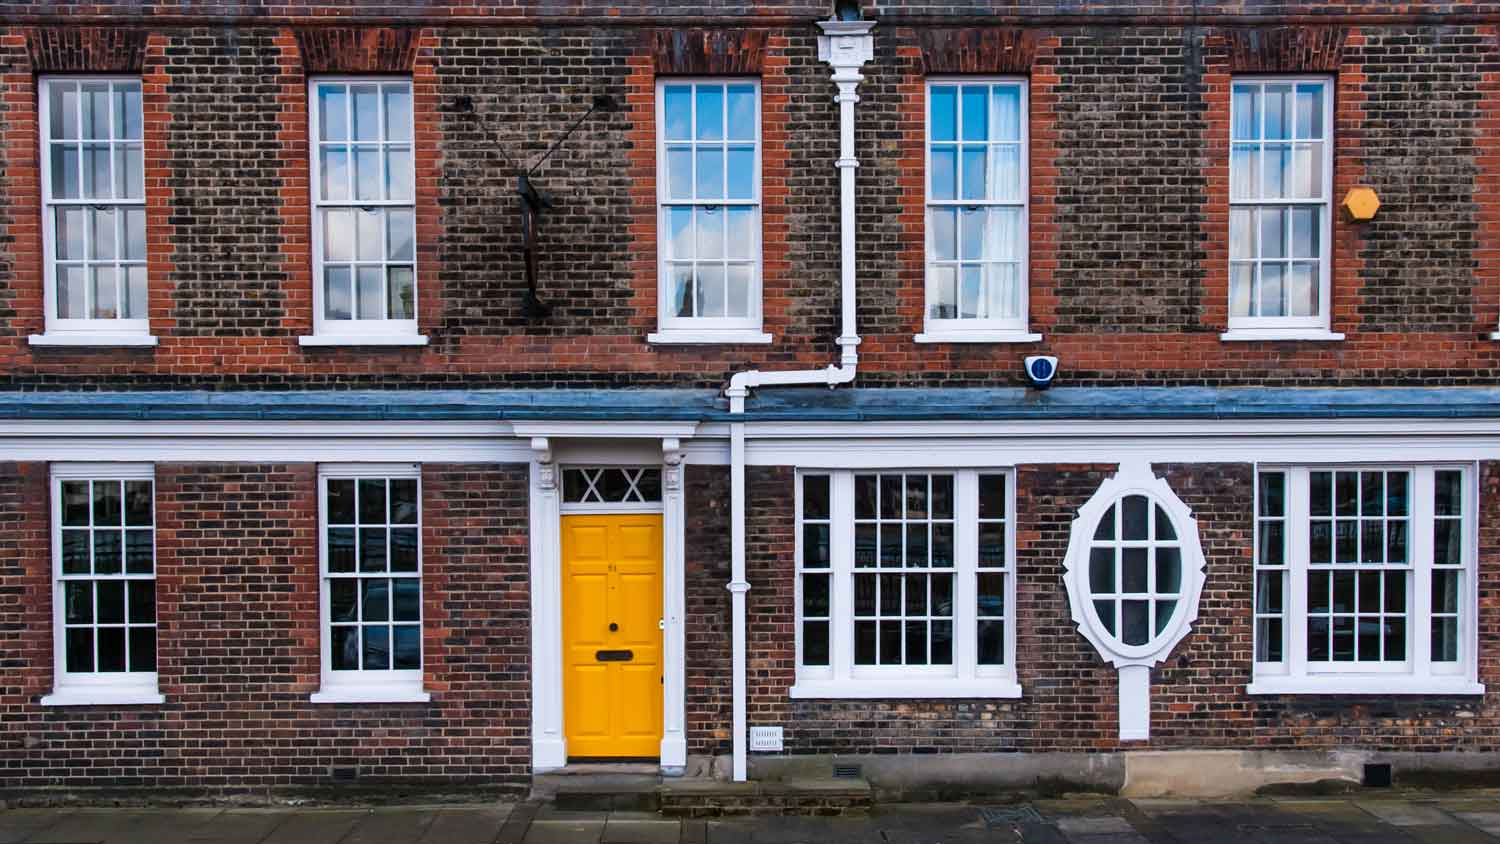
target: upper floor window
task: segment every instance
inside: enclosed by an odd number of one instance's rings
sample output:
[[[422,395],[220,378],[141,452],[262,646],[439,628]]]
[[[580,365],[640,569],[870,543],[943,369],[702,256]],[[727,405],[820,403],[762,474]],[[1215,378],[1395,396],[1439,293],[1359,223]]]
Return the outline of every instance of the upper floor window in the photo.
[[[43,704],[160,703],[157,681],[157,640],[154,473],[150,465],[90,464],[55,464],[52,473],[52,538],[56,683],[54,693],[44,698]]]
[[[930,80],[928,87],[926,222],[926,316],[924,340],[969,340],[1037,339],[1027,332],[1028,167],[1025,81],[1003,79]]]
[[[148,319],[141,82],[134,78],[52,77],[40,81],[40,118],[44,163],[42,175],[46,331],[52,341],[63,342],[70,337],[82,343],[105,335],[145,337],[149,333]]]
[[[1476,538],[1471,468],[1417,466],[1405,467],[1276,468],[1260,471],[1256,487],[1255,672],[1252,693],[1478,693],[1476,658],[1477,635],[1475,566]]]
[[[354,78],[317,80],[311,83],[312,168],[315,332],[320,335],[343,336],[355,342],[416,336],[416,286],[412,87],[408,80]]]
[[[659,334],[653,335],[652,342],[764,342],[770,339],[761,334],[761,208],[759,83],[749,79],[671,79],[657,84],[658,129]]]
[[[793,697],[1018,697],[1014,666],[1014,577],[1010,477],[1003,472],[955,471],[809,472],[801,475],[798,499],[797,680]]]
[[[1317,78],[1255,78],[1237,80],[1233,83],[1230,170],[1230,330],[1252,332],[1249,336],[1302,335],[1326,333],[1329,326],[1332,169],[1332,98],[1329,80]]]

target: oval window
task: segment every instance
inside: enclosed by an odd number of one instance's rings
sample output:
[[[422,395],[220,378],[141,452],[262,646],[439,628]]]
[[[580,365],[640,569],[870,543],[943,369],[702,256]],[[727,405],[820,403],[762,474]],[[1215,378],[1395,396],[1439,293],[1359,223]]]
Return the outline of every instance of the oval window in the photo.
[[[1090,608],[1097,619],[1099,629],[1122,644],[1133,647],[1146,646],[1169,629],[1183,597],[1183,558],[1181,544],[1167,508],[1144,494],[1129,494],[1117,500],[1100,516],[1089,547],[1086,589]]]

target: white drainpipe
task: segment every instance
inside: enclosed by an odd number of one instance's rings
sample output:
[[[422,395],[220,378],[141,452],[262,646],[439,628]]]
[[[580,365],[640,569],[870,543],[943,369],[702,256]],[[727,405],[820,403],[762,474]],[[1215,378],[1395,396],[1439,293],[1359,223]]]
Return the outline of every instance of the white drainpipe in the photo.
[[[742,414],[749,391],[760,386],[825,384],[830,388],[853,381],[857,371],[859,337],[856,331],[855,265],[855,172],[854,113],[861,66],[873,57],[873,21],[822,21],[818,57],[832,66],[840,112],[840,156],[835,165],[840,171],[841,249],[841,333],[836,342],[841,350],[839,363],[820,370],[764,372],[754,370],[733,374],[726,392],[732,414]],[[746,594],[750,589],[745,568],[745,423],[738,421],[731,423],[731,471],[732,575],[727,587],[732,596],[733,780],[747,780]]]

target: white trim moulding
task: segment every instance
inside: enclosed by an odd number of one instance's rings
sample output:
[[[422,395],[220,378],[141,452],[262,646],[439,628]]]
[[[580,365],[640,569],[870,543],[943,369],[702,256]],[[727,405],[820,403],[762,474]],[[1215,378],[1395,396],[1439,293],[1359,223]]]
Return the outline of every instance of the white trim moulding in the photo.
[[[304,335],[298,337],[298,346],[309,347],[372,347],[427,346],[430,340],[426,335],[397,333],[395,334],[338,334]]]
[[[28,337],[28,345],[44,347],[98,347],[102,348],[121,347],[154,347],[158,345],[158,338],[151,334],[90,332],[56,333],[33,334]]]
[[[914,335],[914,342],[920,344],[1021,344],[1041,342],[1044,336],[1039,333],[1012,331],[974,331],[972,332],[925,332]]]
[[[721,331],[701,330],[663,330],[647,334],[646,343],[654,345],[761,345],[770,344],[774,341],[773,334],[752,330]]]
[[[1328,341],[1341,341],[1346,338],[1343,333],[1317,329],[1231,329],[1220,334],[1220,339],[1225,342],[1258,341],[1311,341],[1315,342]]]

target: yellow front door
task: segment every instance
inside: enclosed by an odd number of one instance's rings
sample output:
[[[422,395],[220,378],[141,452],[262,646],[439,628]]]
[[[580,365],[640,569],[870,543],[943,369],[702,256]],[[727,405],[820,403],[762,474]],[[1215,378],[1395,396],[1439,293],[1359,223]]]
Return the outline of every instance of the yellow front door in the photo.
[[[576,515],[561,517],[565,726],[569,757],[659,757],[663,718],[662,653],[663,649],[662,516],[658,514]]]

